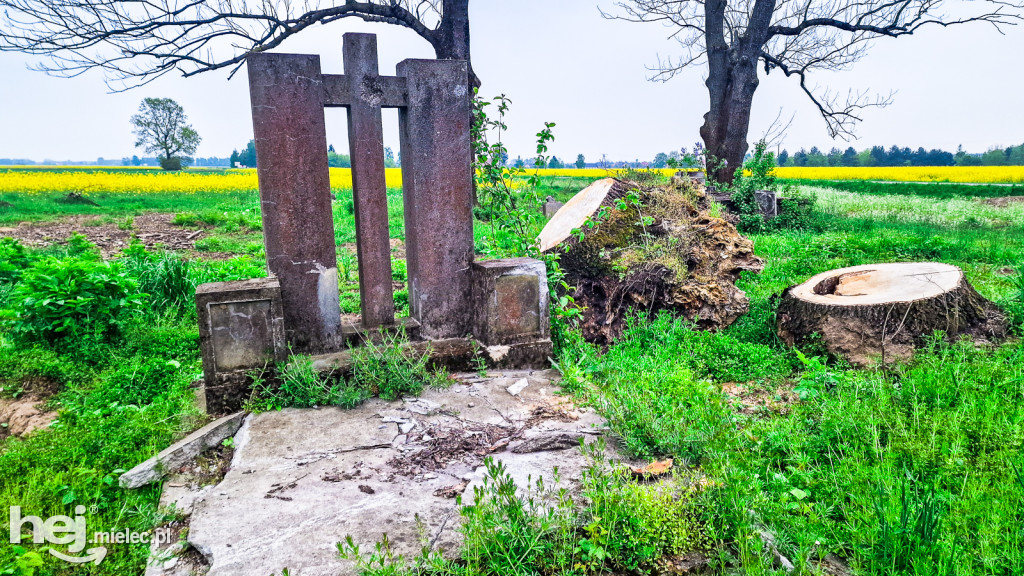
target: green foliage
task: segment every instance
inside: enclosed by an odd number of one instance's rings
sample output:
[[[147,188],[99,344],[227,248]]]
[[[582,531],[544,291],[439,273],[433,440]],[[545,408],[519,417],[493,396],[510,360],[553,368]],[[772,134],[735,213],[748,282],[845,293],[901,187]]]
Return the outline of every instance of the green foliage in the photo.
[[[147,310],[152,313],[163,314],[182,314],[190,318],[195,318],[194,294],[197,286],[202,283],[228,281],[265,276],[263,266],[246,257],[211,262],[189,259],[177,253],[167,251],[151,252],[138,242],[134,242],[125,249],[121,258],[115,261],[129,276],[137,281],[139,290],[149,296]]]
[[[11,310],[6,313],[5,323],[15,335],[31,340],[38,339],[50,341],[93,333],[109,335],[117,331],[125,319],[138,312],[143,306],[146,294],[138,292],[138,283],[117,264],[81,259],[63,260],[51,257],[38,261],[24,273],[22,280],[10,295]]]
[[[87,507],[86,518],[90,531],[150,531],[162,518],[157,509],[159,486],[127,491],[117,487],[117,475],[153,455],[203,423],[195,409],[191,380],[199,370],[198,337],[194,322],[152,316],[144,322],[130,322],[116,345],[93,342],[98,351],[87,358],[75,351],[42,346],[13,348],[0,346],[0,387],[19,386],[40,395],[56,394],[47,401],[48,409],[60,411],[57,422],[24,438],[10,437],[0,440],[0,510],[20,505],[26,513],[45,517],[71,513],[78,503]],[[92,574],[134,574],[143,571],[149,548],[146,544],[115,546],[99,567],[89,567]],[[0,574],[40,553],[45,563],[34,567],[37,574],[71,574],[71,566],[49,557],[42,548],[25,542],[23,551],[0,545]],[[139,395],[134,403],[124,401],[124,393]],[[191,344],[185,346],[183,334],[191,336]],[[180,370],[167,363],[173,360],[180,363]],[[7,542],[6,533],[0,530],[0,539]]]
[[[338,379],[328,374],[321,374],[314,366],[310,356],[293,355],[287,364],[278,368],[276,376],[264,371],[253,374],[253,392],[246,409],[257,412],[282,409],[288,407],[338,406],[351,409],[374,395],[389,400],[418,395],[425,386],[446,387],[451,381],[443,370],[431,370],[429,366],[429,354],[416,354],[403,346],[404,335],[388,335],[379,343],[369,343],[351,350],[352,365],[349,378]]]
[[[352,375],[350,383],[368,391],[370,395],[378,396],[385,400],[395,400],[404,396],[415,396],[420,394],[425,386],[445,387],[451,382],[444,371],[431,371],[428,366],[429,354],[412,354],[403,345],[404,338],[400,336],[385,336],[381,343],[352,348]]]
[[[1024,331],[1024,263],[1016,267],[1015,273],[1012,278],[1013,292],[1007,306],[1007,310],[1011,320],[1016,326],[1018,331]]]
[[[505,145],[501,139],[507,128],[505,117],[509,110],[511,101],[502,94],[494,99],[498,116],[495,120],[488,117],[486,108],[493,104],[480,98],[474,99],[474,120],[473,131],[475,157],[474,162],[479,207],[476,215],[490,224],[492,234],[484,240],[489,244],[489,250],[497,255],[536,256],[538,252],[533,232],[535,227],[542,219],[540,208],[544,200],[537,191],[540,176],[527,174],[526,169],[521,167],[509,168],[503,163],[508,154]],[[545,127],[538,135],[536,168],[545,168],[547,161],[547,143],[554,138],[551,131],[554,123],[545,123]],[[494,133],[495,142],[490,142],[487,136]],[[522,185],[523,178],[527,180],[526,185]]]
[[[494,257],[530,257],[543,260],[546,266],[549,288],[558,295],[551,299],[550,312],[553,340],[557,346],[569,337],[563,331],[570,329],[582,313],[576,307],[558,263],[559,254],[552,252],[540,254],[537,237],[544,221],[542,207],[545,197],[541,192],[541,179],[538,172],[529,175],[520,162],[513,169],[506,166],[507,150],[501,139],[507,128],[505,118],[511,102],[504,94],[495,98],[497,118],[492,120],[487,114],[487,107],[493,103],[474,97],[474,120],[472,131],[475,155],[474,162],[479,206],[475,213],[477,217],[490,225],[491,235],[481,238],[483,251]],[[542,168],[547,164],[548,143],[555,139],[552,130],[555,124],[546,122],[543,129],[537,133],[535,167]],[[489,133],[497,139],[492,144],[489,140]]]
[[[322,375],[314,368],[311,356],[295,355],[277,373],[277,378],[271,381],[266,381],[260,376],[255,377],[253,385],[253,396],[246,408],[255,412],[281,409],[285,407],[307,408],[319,406],[338,405],[356,406],[368,397],[364,395],[349,396],[343,388],[326,376]]]
[[[3,564],[0,564],[0,575],[7,576],[35,576],[36,570],[44,565],[42,557],[38,552],[26,550],[25,548],[18,546],[12,546],[11,551],[15,556]]]
[[[470,502],[460,501],[462,543],[458,559],[447,559],[428,547],[411,563],[395,555],[386,534],[371,553],[363,553],[350,536],[337,545],[343,558],[354,560],[361,573],[371,576],[424,574],[448,575],[511,574],[524,575],[547,574],[583,575],[609,573],[647,573],[657,569],[660,558],[711,549],[710,527],[700,505],[703,489],[678,476],[653,484],[638,484],[622,469],[603,459],[604,444],[600,442],[581,448],[591,461],[582,478],[582,502],[578,505],[565,488],[551,488],[562,480],[556,467],[548,483],[544,478],[530,479],[525,486],[517,486],[504,463],[486,457],[483,483],[475,487]]]
[[[774,171],[776,165],[773,153],[767,149],[767,145],[763,140],[756,143],[752,156],[744,165],[746,172],[738,169],[734,182],[727,188],[731,193],[731,199],[739,219],[737,227],[741,232],[750,233],[784,230],[815,229],[818,225],[814,210],[816,199],[814,195],[797,191],[791,187],[782,188],[779,184]],[[778,215],[769,221],[764,218],[756,196],[756,191],[780,192],[778,204]]]
[[[33,259],[29,252],[16,240],[11,237],[0,238],[0,283],[12,283],[18,281],[26,268],[28,268]]]
[[[702,485],[677,476],[666,481],[642,484],[631,481],[625,468],[615,469],[603,465],[589,467],[583,474],[583,494],[590,503],[585,515],[589,521],[583,529],[587,537],[579,542],[588,557],[604,559],[617,569],[643,573],[656,566],[657,560],[664,556],[681,556],[694,551],[708,551],[712,549],[711,535],[713,530],[702,510]],[[602,567],[599,563],[591,568],[597,571]]]
[[[156,357],[150,358],[135,357],[115,369],[108,374],[102,389],[93,394],[91,400],[96,402],[98,408],[114,404],[144,406],[151,404],[155,399],[173,389],[174,382],[181,377],[181,365],[179,361]]]
[[[949,567],[953,558],[940,558],[941,553],[955,554],[956,548],[944,550],[940,545],[943,509],[940,503],[936,500],[934,488],[926,491],[922,494],[915,494],[913,488],[908,492],[908,480],[901,481],[901,492],[895,515],[890,510],[892,506],[885,494],[879,493],[874,507],[878,523],[878,531],[868,550],[868,563],[876,573],[902,574],[941,573],[940,565]]]

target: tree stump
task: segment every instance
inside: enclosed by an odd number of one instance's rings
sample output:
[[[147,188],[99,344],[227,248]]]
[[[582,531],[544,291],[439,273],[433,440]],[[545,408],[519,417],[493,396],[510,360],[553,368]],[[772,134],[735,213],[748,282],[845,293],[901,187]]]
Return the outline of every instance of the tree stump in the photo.
[[[573,197],[550,220],[539,236],[541,251],[560,251],[560,264],[577,304],[583,308],[582,333],[589,342],[605,345],[621,335],[630,312],[670,310],[693,321],[702,329],[715,329],[727,326],[749,309],[746,294],[734,286],[741,272],[763,270],[763,262],[753,254],[753,244],[738,233],[731,223],[708,214],[709,202],[702,188],[688,181],[677,181],[672,186],[644,188],[635,183],[608,178],[596,182]]]
[[[1006,319],[995,305],[980,295],[968,282],[958,267],[940,263],[892,263],[850,267],[818,274],[806,282],[789,288],[783,293],[777,316],[779,336],[789,345],[804,343],[813,335],[819,335],[829,352],[845,358],[857,366],[908,360],[925,337],[942,330],[950,341],[965,335],[978,340],[992,340],[1006,337]]]

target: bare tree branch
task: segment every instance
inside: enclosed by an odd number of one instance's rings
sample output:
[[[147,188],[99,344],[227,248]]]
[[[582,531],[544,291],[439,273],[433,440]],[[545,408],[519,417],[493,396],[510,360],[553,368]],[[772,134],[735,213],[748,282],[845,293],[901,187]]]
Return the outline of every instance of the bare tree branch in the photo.
[[[909,36],[926,27],[946,27],[974,23],[989,24],[999,32],[1020,22],[1024,0],[979,0],[953,4],[952,14],[945,13],[943,0],[618,0],[613,13],[601,11],[603,17],[633,22],[662,24],[683,50],[680,58],[659,58],[651,80],[667,80],[690,66],[706,64],[711,105],[700,132],[710,153],[726,161],[733,172],[742,161],[747,147],[751,102],[759,82],[756,63],[762,63],[765,75],[777,69],[787,77],[795,78],[824,120],[832,138],[850,139],[866,108],[889,105],[893,96],[870,95],[866,90],[849,90],[846,94],[808,84],[812,72],[846,70],[865,56],[873,39]],[[718,179],[731,180],[732,174],[722,171]]]
[[[273,49],[290,37],[316,24],[326,24],[346,17],[406,27],[429,42],[439,58],[469,59],[468,28],[468,0],[340,0],[336,2],[275,0],[0,0],[0,51],[18,51],[43,57],[33,68],[58,76],[73,77],[95,68],[103,70],[109,88],[119,91],[143,85],[175,70],[187,77],[217,69],[230,69],[232,74],[241,66],[249,53]],[[451,30],[464,24],[465,32]]]

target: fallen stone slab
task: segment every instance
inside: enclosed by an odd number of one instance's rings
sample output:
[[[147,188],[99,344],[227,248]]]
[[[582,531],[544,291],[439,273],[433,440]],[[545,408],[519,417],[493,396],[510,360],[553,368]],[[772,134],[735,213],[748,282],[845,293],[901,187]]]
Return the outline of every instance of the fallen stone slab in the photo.
[[[553,469],[558,468],[561,488],[575,490],[589,461],[578,448],[580,440],[595,442],[606,428],[603,418],[559,395],[556,371],[491,373],[485,380],[473,374],[455,375],[457,382],[446,389],[428,389],[419,397],[386,402],[375,398],[354,409],[291,409],[252,415],[235,435],[233,462],[222,482],[206,492],[194,506],[187,541],[207,559],[210,576],[225,576],[280,573],[284,569],[305,576],[356,574],[355,565],[339,557],[336,545],[350,535],[363,551],[371,550],[386,532],[396,555],[412,558],[425,546],[449,554],[458,548],[460,517],[456,496],[472,499],[473,489],[483,483],[486,457],[502,462],[521,488],[543,476],[546,485],[555,486]],[[514,453],[512,443],[532,442],[543,451]],[[531,384],[515,396],[508,394],[507,387],[525,378]],[[608,454],[618,459],[609,441]]]
[[[156,481],[173,472],[209,448],[215,447],[238,431],[246,415],[243,411],[219,419],[203,427],[120,476],[119,484],[122,488],[135,489]]]

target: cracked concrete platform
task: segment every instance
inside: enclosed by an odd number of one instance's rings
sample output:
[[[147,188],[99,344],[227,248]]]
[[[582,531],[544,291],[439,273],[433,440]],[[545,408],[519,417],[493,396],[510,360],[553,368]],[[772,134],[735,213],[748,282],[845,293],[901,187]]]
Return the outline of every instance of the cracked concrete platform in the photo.
[[[391,402],[372,400],[354,410],[327,408],[308,410],[291,409],[249,416],[235,438],[235,451],[231,466],[223,481],[196,498],[187,541],[209,561],[209,576],[225,576],[279,573],[285,568],[300,576],[355,574],[352,564],[339,558],[335,545],[349,535],[367,551],[387,532],[398,554],[416,556],[424,543],[449,552],[457,545],[459,519],[455,495],[462,493],[468,501],[484,476],[483,458],[488,455],[504,463],[520,487],[542,475],[550,485],[553,468],[558,466],[562,482],[572,488],[586,464],[577,443],[595,441],[605,428],[602,418],[558,396],[555,371],[492,373],[490,379],[461,374],[449,390],[427,390],[420,397]]]

